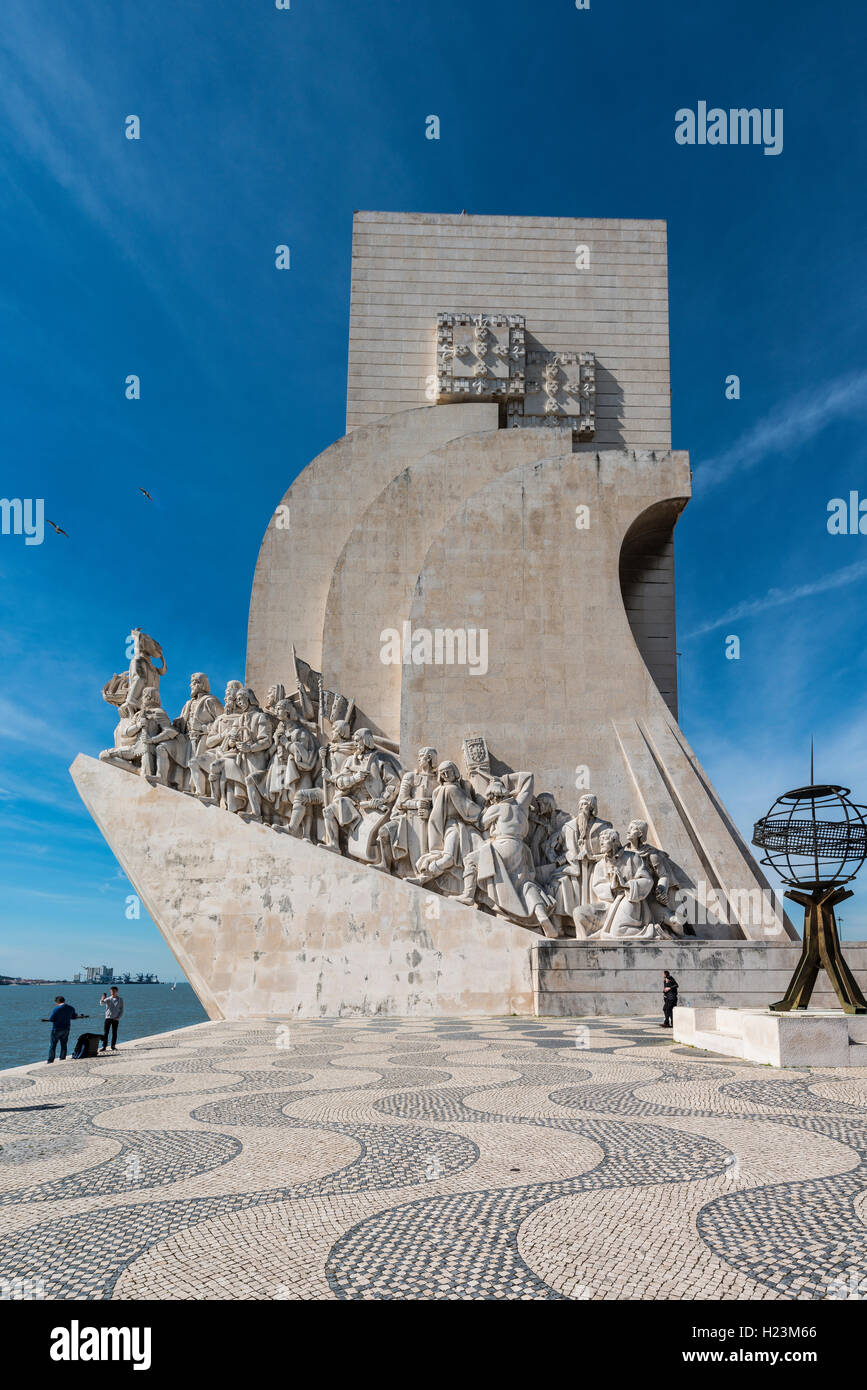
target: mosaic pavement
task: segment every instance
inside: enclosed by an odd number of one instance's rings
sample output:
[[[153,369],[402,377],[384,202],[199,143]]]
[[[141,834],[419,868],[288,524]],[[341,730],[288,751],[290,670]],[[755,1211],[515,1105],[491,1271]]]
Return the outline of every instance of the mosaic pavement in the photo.
[[[18,1069],[0,1075],[0,1298],[129,1299],[832,1299],[867,1298],[867,1070],[769,1070],[680,1048],[651,1020],[505,1020],[348,1020],[277,1024],[209,1024],[123,1046],[116,1056]]]

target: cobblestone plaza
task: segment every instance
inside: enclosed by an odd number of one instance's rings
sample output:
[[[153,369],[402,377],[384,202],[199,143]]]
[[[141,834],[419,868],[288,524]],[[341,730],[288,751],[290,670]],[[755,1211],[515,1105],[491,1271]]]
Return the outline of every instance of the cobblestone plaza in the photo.
[[[348,1020],[293,1023],[210,1023],[126,1045],[115,1057],[20,1068],[0,1076],[0,1278],[4,1297],[62,1299],[435,1300],[818,1300],[863,1297],[866,1289],[867,1069],[774,1071],[681,1048],[651,1020],[491,1020]]]

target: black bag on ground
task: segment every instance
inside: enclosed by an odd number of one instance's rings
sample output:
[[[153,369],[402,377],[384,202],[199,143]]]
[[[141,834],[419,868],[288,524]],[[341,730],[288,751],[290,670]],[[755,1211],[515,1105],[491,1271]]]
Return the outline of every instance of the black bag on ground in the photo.
[[[96,1057],[102,1040],[102,1034],[86,1032],[78,1036],[72,1056],[77,1059]]]

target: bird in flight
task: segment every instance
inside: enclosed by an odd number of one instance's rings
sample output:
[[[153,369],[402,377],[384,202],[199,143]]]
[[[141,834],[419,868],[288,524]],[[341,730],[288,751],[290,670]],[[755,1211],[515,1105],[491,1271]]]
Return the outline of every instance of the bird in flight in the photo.
[[[62,528],[52,521],[50,519],[46,518],[50,526],[52,526],[56,533],[68,537],[68,533]]]
[[[151,501],[153,500],[150,493],[145,489],[143,487],[139,486],[138,490],[142,493],[147,500]]]

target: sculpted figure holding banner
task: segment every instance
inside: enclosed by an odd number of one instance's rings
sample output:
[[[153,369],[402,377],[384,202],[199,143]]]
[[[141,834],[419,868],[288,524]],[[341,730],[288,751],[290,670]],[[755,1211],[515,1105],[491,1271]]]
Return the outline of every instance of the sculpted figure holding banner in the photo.
[[[454,762],[444,761],[439,764],[437,771],[438,786],[434,794],[427,827],[428,849],[417,861],[416,874],[407,880],[422,887],[434,882],[438,890],[448,895],[457,894],[461,888],[463,869],[467,857],[482,841],[479,824],[483,810],[465,783],[461,781],[459,768]]]
[[[474,904],[477,887],[482,890],[497,914],[526,925],[528,921],[538,923],[546,936],[554,938],[561,935],[548,914],[554,902],[538,884],[527,836],[530,827],[528,809],[533,796],[533,773],[518,772],[507,779],[491,778],[486,795],[486,804],[480,823],[488,838],[465,858],[463,891],[458,900],[469,905]]]
[[[403,774],[394,808],[395,814],[379,831],[382,867],[388,872],[394,871],[402,878],[415,873],[420,857],[428,851],[428,826],[433,804],[433,796],[438,784],[436,767],[437,750],[431,746],[418,749],[417,770]]]

